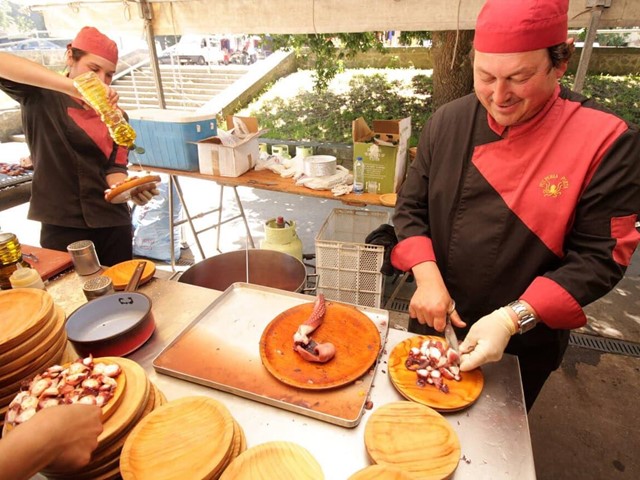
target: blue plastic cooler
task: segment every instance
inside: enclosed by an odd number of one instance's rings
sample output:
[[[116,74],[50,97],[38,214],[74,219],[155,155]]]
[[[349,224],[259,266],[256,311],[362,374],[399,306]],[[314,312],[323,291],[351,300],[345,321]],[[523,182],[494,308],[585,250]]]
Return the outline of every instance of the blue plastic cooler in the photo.
[[[198,171],[199,167],[197,146],[193,143],[217,135],[217,122],[214,114],[198,114],[188,111],[184,111],[157,109],[128,110],[129,120],[137,135],[135,145],[144,148],[145,153],[137,156],[142,165],[189,171]]]

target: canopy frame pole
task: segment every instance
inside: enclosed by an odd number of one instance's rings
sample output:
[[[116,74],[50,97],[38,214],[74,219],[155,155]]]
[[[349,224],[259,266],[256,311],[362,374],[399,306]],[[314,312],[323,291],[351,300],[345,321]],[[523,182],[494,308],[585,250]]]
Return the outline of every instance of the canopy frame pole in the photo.
[[[156,48],[154,31],[152,22],[153,18],[153,13],[151,5],[148,0],[140,0],[139,4],[141,18],[144,20],[145,28],[145,33],[149,50],[150,64],[152,71],[157,94],[159,107],[162,109],[166,109],[166,103]]]
[[[576,92],[581,93],[583,89],[586,75],[598,29],[598,25],[604,8],[610,8],[612,0],[586,0],[586,7],[591,10],[591,16],[590,23],[587,29],[587,33],[577,69],[573,89]]]

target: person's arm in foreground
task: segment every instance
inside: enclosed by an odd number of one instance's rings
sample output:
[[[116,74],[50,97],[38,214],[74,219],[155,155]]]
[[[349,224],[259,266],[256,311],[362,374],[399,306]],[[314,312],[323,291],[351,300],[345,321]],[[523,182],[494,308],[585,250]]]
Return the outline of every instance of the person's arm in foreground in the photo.
[[[73,84],[73,80],[30,60],[0,51],[0,78],[4,78],[15,82],[39,87],[57,91],[67,94],[74,97],[81,98],[81,96]]]
[[[76,404],[51,407],[41,410],[29,420],[13,429],[0,440],[0,480],[15,480],[28,479],[45,468],[58,472],[63,472],[76,470],[88,464],[98,443],[97,439],[103,429],[100,408],[94,405],[84,405]]]

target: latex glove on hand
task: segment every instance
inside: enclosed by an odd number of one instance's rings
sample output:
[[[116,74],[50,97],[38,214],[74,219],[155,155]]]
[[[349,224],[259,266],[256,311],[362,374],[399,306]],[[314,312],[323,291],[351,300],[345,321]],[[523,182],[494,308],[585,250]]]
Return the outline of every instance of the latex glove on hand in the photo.
[[[465,339],[460,345],[461,360],[460,367],[460,371],[469,371],[487,363],[499,361],[501,359],[505,349],[512,335],[516,333],[516,326],[506,309],[503,307],[479,319],[476,323],[472,325]]]
[[[138,206],[142,206],[147,204],[153,197],[159,194],[159,191],[154,184],[152,188],[138,191],[132,192],[131,196],[131,200]]]

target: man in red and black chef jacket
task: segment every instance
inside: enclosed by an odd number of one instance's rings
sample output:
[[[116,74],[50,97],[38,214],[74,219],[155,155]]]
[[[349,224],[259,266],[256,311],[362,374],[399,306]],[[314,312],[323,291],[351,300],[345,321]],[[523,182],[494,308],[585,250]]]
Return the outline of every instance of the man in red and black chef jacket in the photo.
[[[414,273],[417,287],[410,304],[410,332],[427,333],[430,327],[442,332],[447,313],[467,337],[460,345],[462,372],[501,358],[504,351],[518,355],[527,409],[531,408],[546,379],[560,364],[568,343],[569,331],[587,323],[583,307],[610,291],[624,274],[640,238],[636,224],[640,210],[640,136],[637,128],[586,98],[559,85],[574,47],[568,38],[568,0],[487,0],[478,17],[474,42],[474,93],[441,107],[427,122],[420,138],[416,158],[399,193],[393,222],[400,241],[391,254],[394,267]]]

